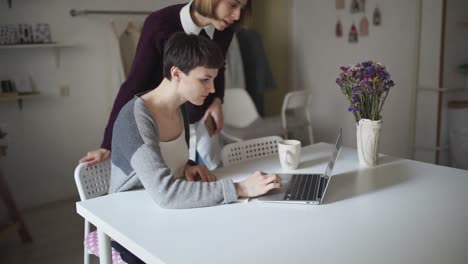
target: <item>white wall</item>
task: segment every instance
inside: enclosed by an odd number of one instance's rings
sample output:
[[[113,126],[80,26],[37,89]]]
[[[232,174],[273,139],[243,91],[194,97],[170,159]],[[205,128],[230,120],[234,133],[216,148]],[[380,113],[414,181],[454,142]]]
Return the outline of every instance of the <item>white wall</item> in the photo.
[[[54,40],[69,43],[77,43],[76,47],[64,49],[61,53],[61,68],[56,68],[53,49],[0,49],[0,77],[6,77],[18,74],[30,74],[42,96],[24,102],[23,111],[19,110],[15,102],[0,102],[0,123],[7,123],[10,135],[8,156],[1,162],[7,180],[20,207],[29,207],[51,201],[77,196],[76,188],[73,179],[73,171],[80,157],[90,150],[100,146],[112,99],[112,94],[110,65],[111,57],[109,46],[111,35],[109,28],[110,19],[114,19],[122,31],[130,16],[102,16],[72,17],[68,14],[70,9],[104,9],[155,10],[170,4],[184,2],[165,0],[160,1],[148,0],[103,0],[99,1],[85,0],[80,1],[64,0],[43,0],[39,1],[13,1],[13,9],[8,9],[5,1],[0,2],[0,24],[33,23],[41,22],[50,24]],[[68,98],[59,96],[60,85],[69,85],[71,94]],[[143,21],[142,16],[134,16],[132,21]]]
[[[305,0],[295,0],[293,6],[292,73],[292,80],[296,89],[311,89],[313,93],[313,105],[311,110],[314,126],[314,131],[317,141],[333,142],[339,128],[343,128],[345,146],[356,146],[354,118],[351,113],[347,112],[348,103],[335,83],[341,65],[347,65],[370,59],[380,61],[388,68],[396,85],[391,91],[384,106],[382,115],[384,124],[381,142],[381,152],[402,157],[410,157],[412,141],[412,118],[416,78],[417,40],[418,33],[419,9],[417,1],[398,0],[390,1],[378,1],[382,16],[382,25],[378,27],[370,25],[369,36],[360,38],[357,44],[347,43],[347,34],[353,20],[357,27],[362,15],[349,14],[349,5],[345,11],[335,11],[335,1]],[[334,34],[337,17],[341,19],[343,26],[344,39],[337,39]],[[370,22],[377,1],[373,0],[368,0],[366,14]]]

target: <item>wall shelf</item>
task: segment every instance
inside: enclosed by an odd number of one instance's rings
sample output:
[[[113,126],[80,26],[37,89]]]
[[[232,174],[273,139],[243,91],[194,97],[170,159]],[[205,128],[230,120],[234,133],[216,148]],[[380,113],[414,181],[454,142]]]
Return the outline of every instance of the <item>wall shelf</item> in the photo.
[[[9,50],[14,49],[37,49],[52,48],[55,50],[55,54],[56,66],[58,69],[60,66],[60,52],[62,48],[68,48],[76,46],[74,44],[66,43],[53,43],[29,44],[22,44],[4,45],[0,45],[0,50],[4,50],[9,49]]]
[[[0,93],[0,102],[11,101],[17,101],[19,109],[21,110],[23,105],[23,100],[25,99],[29,99],[39,95],[39,92],[30,92],[28,93]]]

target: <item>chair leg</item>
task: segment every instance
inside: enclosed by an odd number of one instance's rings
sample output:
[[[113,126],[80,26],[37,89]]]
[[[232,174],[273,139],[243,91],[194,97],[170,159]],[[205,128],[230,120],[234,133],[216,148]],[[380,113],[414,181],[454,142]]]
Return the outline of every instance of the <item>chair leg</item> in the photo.
[[[83,242],[84,252],[84,264],[89,264],[90,262],[90,254],[89,254],[85,244]],[[85,240],[88,234],[89,234],[90,226],[89,222],[86,220],[85,219],[84,230],[84,236]]]
[[[22,214],[16,204],[15,200],[14,200],[3,174],[2,170],[0,168],[0,197],[3,201],[6,207],[8,213],[12,221],[17,224],[18,229],[17,231],[23,243],[32,243],[32,237],[25,224]],[[2,155],[0,152],[0,156]]]
[[[84,248],[84,264],[89,264],[90,262],[90,254],[88,253],[86,248]]]
[[[102,231],[98,228],[98,230],[99,252],[100,263],[106,264],[110,264],[112,263],[111,246],[111,241],[109,237]]]
[[[308,125],[308,131],[309,139],[309,143],[311,146],[314,142],[313,135],[312,126],[310,125]]]

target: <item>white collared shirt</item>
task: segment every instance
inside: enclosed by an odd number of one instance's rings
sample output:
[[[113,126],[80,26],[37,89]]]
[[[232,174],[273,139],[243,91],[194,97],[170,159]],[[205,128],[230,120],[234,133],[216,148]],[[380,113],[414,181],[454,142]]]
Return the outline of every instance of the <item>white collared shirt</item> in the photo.
[[[189,158],[194,161],[196,160],[196,153],[199,153],[207,167],[211,170],[217,168],[221,163],[220,155],[221,151],[218,134],[209,137],[207,130],[202,121],[199,121],[190,125],[190,129]],[[181,23],[185,33],[199,35],[202,29],[204,29],[208,36],[213,39],[215,28],[211,24],[202,28],[195,24],[190,14],[190,5],[192,4],[193,0],[181,9],[180,14]]]
[[[199,35],[202,29],[204,29],[208,36],[212,39],[214,34],[215,29],[213,25],[209,25],[204,27],[200,27],[195,24],[190,14],[190,5],[192,4],[193,0],[186,5],[181,9],[180,14],[181,23],[185,33],[188,34],[192,34]]]

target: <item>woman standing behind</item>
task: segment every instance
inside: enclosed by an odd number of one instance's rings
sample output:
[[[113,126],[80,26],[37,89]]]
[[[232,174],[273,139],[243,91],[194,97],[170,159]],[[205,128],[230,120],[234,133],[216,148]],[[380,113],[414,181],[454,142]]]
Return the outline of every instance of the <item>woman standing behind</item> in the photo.
[[[91,165],[100,162],[109,158],[111,147],[113,126],[118,114],[122,107],[136,95],[154,88],[163,80],[163,49],[170,36],[177,32],[183,32],[187,34],[206,35],[216,43],[225,57],[233,36],[232,28],[244,22],[244,16],[249,13],[250,4],[248,0],[194,0],[186,4],[180,4],[167,7],[150,14],[144,24],[132,67],[127,79],[122,85],[115,100],[105,131],[103,140],[100,149],[88,152],[86,156],[82,158],[79,162],[87,162]],[[223,127],[222,103],[224,95],[224,66],[219,72],[215,80],[215,92],[207,97],[204,103],[198,106],[189,102],[185,103],[189,123],[197,125],[208,116],[212,117],[216,125],[216,133],[220,131]],[[214,136],[211,140],[217,140]]]

